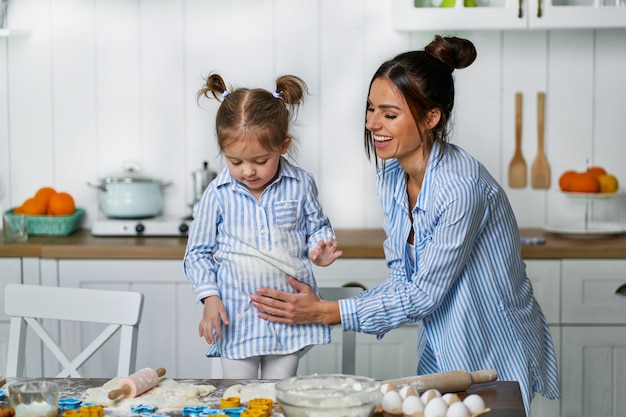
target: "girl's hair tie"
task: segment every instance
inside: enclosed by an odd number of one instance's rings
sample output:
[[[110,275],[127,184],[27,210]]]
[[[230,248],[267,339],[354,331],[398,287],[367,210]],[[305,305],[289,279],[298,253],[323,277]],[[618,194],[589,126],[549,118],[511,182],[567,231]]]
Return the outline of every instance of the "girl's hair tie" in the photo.
[[[281,93],[278,91],[274,91],[272,94],[274,98],[278,99],[281,98]]]
[[[222,100],[226,98],[230,93],[228,89],[225,89],[223,93],[222,94]]]

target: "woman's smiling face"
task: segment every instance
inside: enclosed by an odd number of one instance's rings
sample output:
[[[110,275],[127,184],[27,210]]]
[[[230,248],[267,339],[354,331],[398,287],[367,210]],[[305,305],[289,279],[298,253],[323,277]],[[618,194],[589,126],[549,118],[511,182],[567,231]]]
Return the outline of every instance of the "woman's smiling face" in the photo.
[[[383,160],[394,158],[401,160],[421,155],[422,140],[416,123],[404,97],[393,83],[385,78],[376,78],[372,83],[369,94],[366,121],[366,128],[373,133],[374,140],[377,156]]]

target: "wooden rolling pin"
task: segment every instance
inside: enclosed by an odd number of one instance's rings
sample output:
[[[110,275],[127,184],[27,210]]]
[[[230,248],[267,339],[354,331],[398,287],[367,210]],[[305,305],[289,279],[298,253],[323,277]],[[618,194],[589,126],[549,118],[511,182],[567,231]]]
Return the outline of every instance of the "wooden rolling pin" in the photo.
[[[429,389],[435,389],[443,393],[449,393],[465,391],[473,384],[492,382],[496,380],[498,375],[496,370],[490,369],[471,372],[460,370],[431,374],[393,379],[382,381],[383,384],[392,384],[397,386],[404,385],[410,385],[420,394]]]
[[[0,417],[14,417],[15,415],[15,411],[12,407],[8,406],[10,407],[2,408],[0,410]]]
[[[133,398],[155,387],[159,381],[159,377],[165,375],[166,370],[163,368],[158,368],[156,371],[149,368],[145,368],[127,377],[120,380],[118,386],[119,388],[109,392],[108,398],[112,400],[120,398]]]
[[[0,375],[0,388],[5,385],[6,381],[6,377],[5,379],[4,377]]]

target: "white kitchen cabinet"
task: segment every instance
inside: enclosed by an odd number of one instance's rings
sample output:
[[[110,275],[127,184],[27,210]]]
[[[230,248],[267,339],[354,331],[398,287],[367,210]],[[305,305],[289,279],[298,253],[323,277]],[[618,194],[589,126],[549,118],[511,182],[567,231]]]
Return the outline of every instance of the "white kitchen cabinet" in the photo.
[[[2,288],[2,292],[0,298],[0,359],[0,375],[6,375],[6,360],[8,348],[8,341],[10,318],[4,314],[4,285],[11,283],[20,283],[22,273],[21,258],[0,258],[0,288]]]
[[[615,291],[626,283],[626,260],[564,260],[562,266],[563,270],[562,285],[562,364],[562,417],[614,417],[623,416],[626,409],[626,398],[623,394],[626,386],[626,296]]]
[[[144,309],[139,332],[137,367],[166,367],[168,376],[183,378],[222,377],[219,360],[205,358],[206,342],[197,335],[197,326],[202,314],[202,307],[197,303],[182,269],[182,260],[48,260],[42,261],[42,284],[73,287],[139,291],[145,295]],[[417,331],[416,326],[406,326],[391,332],[380,341],[369,335],[357,334],[357,373],[383,379],[414,374],[416,369],[415,343]],[[326,286],[356,284],[369,288],[387,277],[387,270],[384,260],[337,260],[331,267],[315,269],[319,285]],[[339,327],[335,327],[332,345],[315,347],[304,356],[298,373],[341,372]],[[97,355],[82,368],[85,376],[112,376],[112,370],[106,367],[108,355],[116,355],[112,347]],[[84,326],[80,329],[68,327],[60,330],[63,345],[81,344],[81,333],[88,339],[88,332],[95,333],[97,329]],[[45,369],[48,374],[54,373],[54,369]]]
[[[418,325],[406,325],[388,332],[382,339],[378,340],[374,335],[357,333],[356,363],[356,374],[368,376],[378,379],[388,379],[406,376],[415,375],[417,368],[417,356],[416,352]],[[368,289],[384,281],[387,277],[389,272],[384,259],[339,259],[328,267],[314,267],[314,272],[319,286],[358,286]],[[303,357],[299,369],[300,374],[315,372],[322,372],[337,371],[341,369],[341,356],[340,343],[333,342],[331,345],[317,346],[312,349]],[[340,340],[338,335],[341,330],[340,326],[335,326],[332,336],[333,340]]]
[[[626,27],[626,8],[622,0],[392,0],[392,24],[394,29],[403,31],[436,30],[470,30],[493,29],[497,30],[512,29],[544,29],[607,28]],[[441,7],[440,4],[450,4],[452,7]]]
[[[42,260],[42,263],[56,263],[56,268],[42,268],[43,280],[51,283],[57,280],[59,286],[138,291],[144,294],[144,306],[139,331],[137,355],[137,369],[163,367],[167,369],[167,376],[181,378],[203,378],[212,377],[212,362],[205,358],[206,342],[198,336],[197,328],[202,312],[201,306],[195,302],[195,297],[188,282],[183,273],[182,261],[174,260]],[[107,355],[117,355],[112,346],[85,364],[82,370],[86,376],[112,376],[114,371],[108,366]],[[81,332],[67,328],[60,336],[75,339],[61,341],[66,346],[70,346],[74,343],[81,344]],[[94,327],[83,326],[82,330],[85,334],[97,331]]]
[[[561,260],[526,260],[527,274],[532,283],[535,297],[543,311],[549,326],[558,363],[562,363],[560,359],[560,313],[561,299],[560,294]],[[560,415],[560,401],[548,399],[540,395],[536,395],[531,404],[531,412],[533,417],[555,417]]]
[[[10,320],[4,313],[4,286],[9,283],[13,283],[40,284],[40,279],[39,258],[29,258],[0,258],[0,287],[2,290],[0,297],[0,375],[5,373],[8,343]],[[40,358],[42,354],[41,343],[29,343],[28,340],[37,340],[28,334],[33,331],[29,329],[27,335],[27,345],[28,357],[33,358]],[[27,376],[35,375],[41,375],[41,361],[32,360],[25,363],[25,372]]]
[[[563,326],[563,363],[567,365],[563,367],[562,408],[562,417],[623,417],[626,409],[626,397],[623,392],[626,385],[626,326],[602,326]]]

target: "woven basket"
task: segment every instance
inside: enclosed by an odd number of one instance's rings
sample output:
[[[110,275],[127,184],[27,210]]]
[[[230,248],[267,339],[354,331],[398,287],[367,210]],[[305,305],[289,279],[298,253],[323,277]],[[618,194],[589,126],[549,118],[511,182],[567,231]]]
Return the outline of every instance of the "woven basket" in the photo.
[[[54,236],[65,236],[70,234],[79,229],[85,214],[85,210],[81,208],[77,208],[73,214],[64,216],[40,215],[27,215],[28,227],[28,234],[31,235]],[[12,216],[13,208],[4,213]]]

